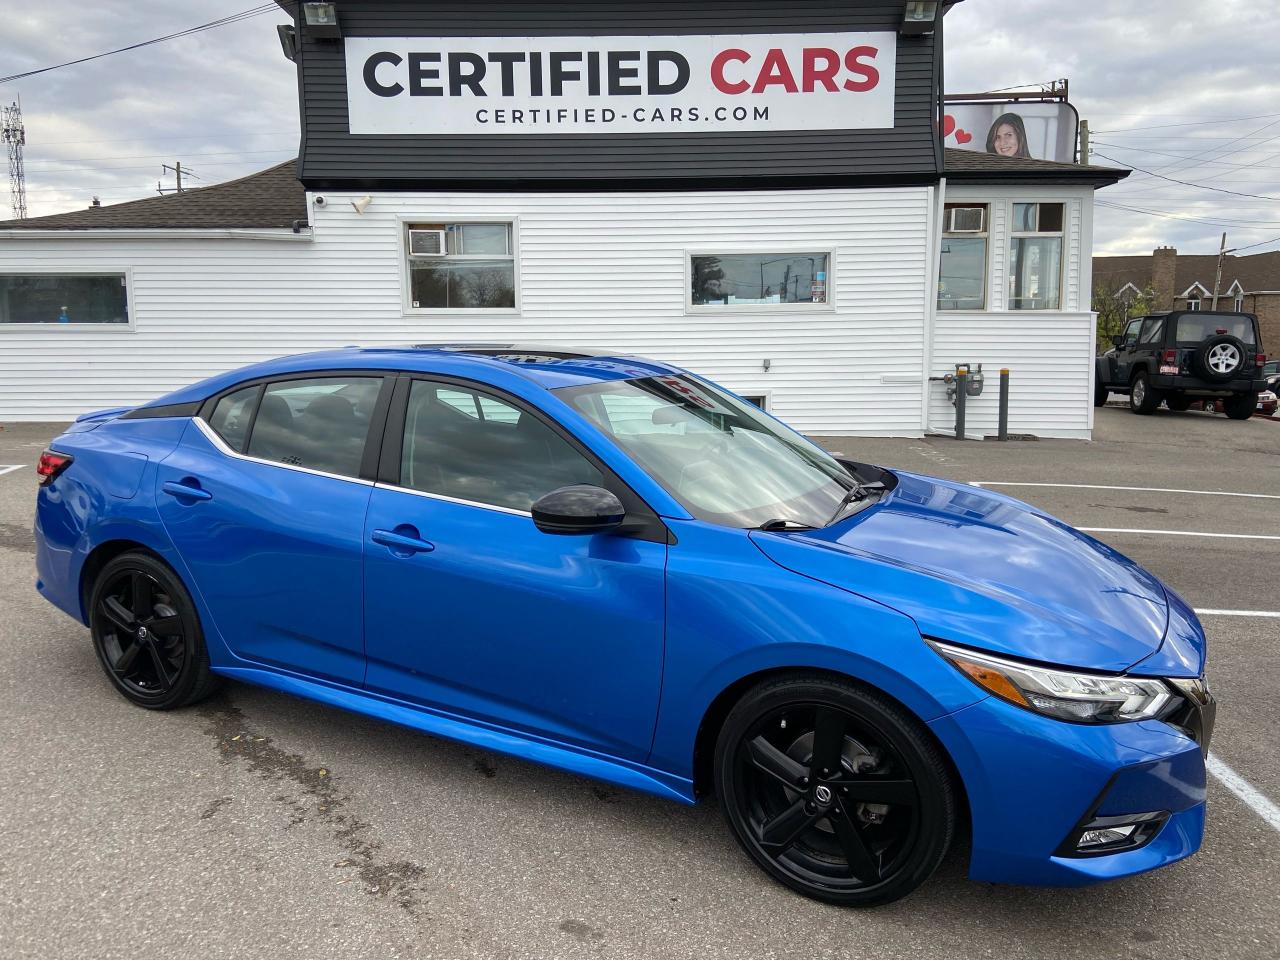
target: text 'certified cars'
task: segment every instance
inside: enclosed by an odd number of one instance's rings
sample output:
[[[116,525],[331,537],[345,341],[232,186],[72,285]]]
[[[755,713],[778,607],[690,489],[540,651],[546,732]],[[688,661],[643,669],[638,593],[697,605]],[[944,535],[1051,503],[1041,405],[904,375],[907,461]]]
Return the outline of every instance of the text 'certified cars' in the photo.
[[[139,407],[82,416],[42,454],[36,523],[39,592],[88,627],[107,677],[129,701],[155,710],[186,706],[209,694],[222,677],[243,680],[688,803],[714,793],[740,846],[766,873],[803,894],[840,905],[872,905],[902,897],[929,878],[959,830],[971,836],[970,876],[984,881],[1077,886],[1173,864],[1199,848],[1205,820],[1205,762],[1216,707],[1204,683],[1205,635],[1191,608],[1150,574],[1104,544],[1021,502],[974,487],[835,458],[751,405],[692,373],[655,361],[526,347],[427,346],[340,351],[287,358],[224,374]]]

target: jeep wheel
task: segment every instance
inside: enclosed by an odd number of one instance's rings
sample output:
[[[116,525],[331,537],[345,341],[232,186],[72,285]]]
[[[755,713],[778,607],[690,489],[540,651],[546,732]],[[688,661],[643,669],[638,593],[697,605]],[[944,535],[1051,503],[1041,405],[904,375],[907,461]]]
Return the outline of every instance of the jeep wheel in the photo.
[[[1224,408],[1227,416],[1232,419],[1239,420],[1246,420],[1253,416],[1257,406],[1257,394],[1251,392],[1234,394],[1224,400]]]
[[[1191,401],[1185,394],[1171,394],[1165,397],[1166,406],[1172,411],[1179,412],[1185,412],[1190,408]]]
[[[1099,377],[1095,382],[1093,402],[1094,407],[1103,407],[1108,399],[1109,392],[1101,379]]]
[[[1150,415],[1156,410],[1162,399],[1160,392],[1149,386],[1147,375],[1144,371],[1139,371],[1135,375],[1131,384],[1129,400],[1131,410],[1135,413],[1141,415]]]

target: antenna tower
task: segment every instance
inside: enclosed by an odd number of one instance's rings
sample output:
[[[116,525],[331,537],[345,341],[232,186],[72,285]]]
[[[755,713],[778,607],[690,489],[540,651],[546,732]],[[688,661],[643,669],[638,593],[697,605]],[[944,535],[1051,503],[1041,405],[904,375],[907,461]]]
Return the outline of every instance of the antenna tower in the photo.
[[[9,180],[13,215],[15,219],[26,219],[27,213],[23,151],[26,141],[20,101],[16,101],[3,108],[0,124],[0,137],[7,148]]]

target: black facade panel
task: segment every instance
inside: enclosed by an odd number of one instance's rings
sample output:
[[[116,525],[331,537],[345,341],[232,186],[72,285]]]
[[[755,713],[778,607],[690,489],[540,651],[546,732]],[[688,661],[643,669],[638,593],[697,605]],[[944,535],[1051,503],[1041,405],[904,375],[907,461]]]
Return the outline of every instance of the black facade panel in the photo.
[[[661,187],[817,186],[854,183],[931,182],[939,176],[941,151],[935,132],[942,69],[935,53],[942,43],[941,22],[935,36],[898,39],[894,129],[867,130],[570,135],[360,136],[349,134],[343,42],[310,39],[300,27],[299,69],[303,118],[300,177],[310,189],[414,189],[647,189]],[[517,0],[454,2],[399,0],[344,0],[337,6],[345,37],[456,36],[546,36],[818,33],[848,31],[898,32],[905,0],[726,0],[560,0],[548,3]]]

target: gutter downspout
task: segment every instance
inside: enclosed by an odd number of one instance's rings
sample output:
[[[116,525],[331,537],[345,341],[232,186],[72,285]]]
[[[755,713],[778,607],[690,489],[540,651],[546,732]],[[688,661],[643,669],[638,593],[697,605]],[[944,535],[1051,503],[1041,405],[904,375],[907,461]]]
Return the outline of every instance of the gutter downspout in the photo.
[[[925,292],[925,325],[923,342],[921,379],[922,383],[921,434],[927,434],[929,430],[929,413],[933,348],[936,322],[940,260],[940,239],[944,213],[947,180],[943,175],[935,188],[937,192],[927,232],[929,261],[926,272],[927,284]]]

